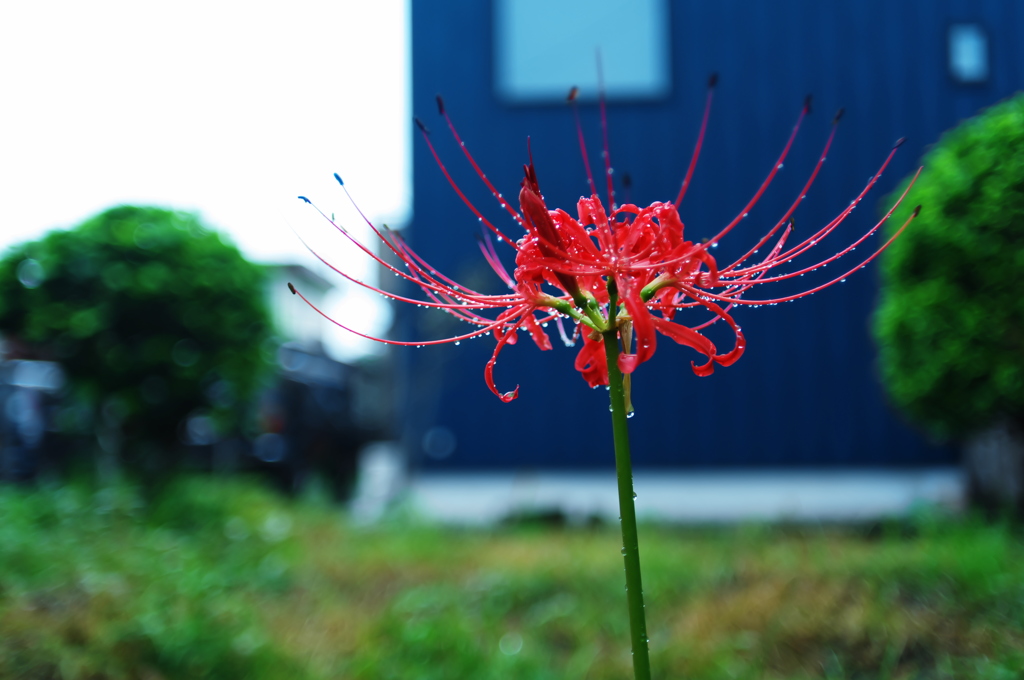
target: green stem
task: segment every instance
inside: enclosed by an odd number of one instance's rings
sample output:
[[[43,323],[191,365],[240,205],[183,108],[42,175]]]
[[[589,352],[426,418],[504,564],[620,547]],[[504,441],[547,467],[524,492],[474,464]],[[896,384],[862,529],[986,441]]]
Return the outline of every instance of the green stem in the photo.
[[[610,330],[603,334],[608,368],[613,431],[620,512],[620,520],[623,543],[622,553],[625,565],[627,602],[629,614],[634,676],[636,680],[650,680],[650,667],[636,520],[626,407],[622,376],[617,364],[620,351],[615,316],[617,301],[613,299],[609,307],[609,320]]]

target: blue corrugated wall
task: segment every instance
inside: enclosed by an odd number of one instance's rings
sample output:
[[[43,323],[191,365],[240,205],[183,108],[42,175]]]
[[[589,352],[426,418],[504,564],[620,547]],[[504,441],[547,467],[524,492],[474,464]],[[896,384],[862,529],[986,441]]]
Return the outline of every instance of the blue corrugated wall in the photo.
[[[714,252],[721,262],[765,232],[798,194],[828,134],[834,111],[843,106],[847,111],[823,171],[796,215],[799,232],[808,233],[839,213],[860,190],[899,136],[909,139],[877,188],[817,253],[829,255],[870,228],[878,216],[879,200],[915,167],[925,147],[961,119],[1014,92],[1022,84],[1024,12],[1013,2],[917,0],[829,3],[812,0],[671,2],[673,89],[668,99],[654,103],[610,104],[610,150],[617,174],[630,173],[634,203],[674,199],[697,133],[708,74],[721,74],[704,152],[681,212],[689,239],[712,235],[740,210],[772,166],[809,92],[815,105],[780,176],[746,221]],[[879,465],[907,466],[953,462],[953,451],[930,445],[887,406],[877,375],[868,325],[877,294],[877,273],[873,265],[832,288],[796,302],[734,312],[748,339],[747,353],[737,364],[700,379],[689,368],[696,354],[661,337],[656,356],[635,373],[633,435],[636,464],[641,467]],[[500,390],[522,385],[518,401],[502,405],[485,387],[482,374],[494,340],[475,340],[452,346],[399,349],[406,435],[413,451],[429,469],[611,467],[606,391],[589,389],[573,368],[574,348],[541,352],[525,337],[504,351],[495,371]],[[413,108],[430,128],[442,157],[470,198],[501,226],[517,231],[473,174],[436,114],[434,95],[441,92],[461,134],[492,181],[509,196],[517,196],[528,135],[547,204],[571,211],[587,187],[569,109],[559,105],[509,106],[493,92],[492,6],[478,0],[413,3]],[[414,140],[414,218],[407,238],[426,259],[458,280],[499,293],[501,287],[476,250],[477,221],[449,187],[421,140]],[[946,30],[951,21],[978,21],[990,33],[993,77],[986,85],[967,87],[953,83],[946,72]],[[409,340],[451,335],[463,329],[447,315],[401,307],[396,333]],[[600,136],[595,106],[581,111],[595,160]],[[442,460],[423,455],[422,438],[430,431],[442,440]],[[861,247],[852,256],[866,256],[873,248]]]

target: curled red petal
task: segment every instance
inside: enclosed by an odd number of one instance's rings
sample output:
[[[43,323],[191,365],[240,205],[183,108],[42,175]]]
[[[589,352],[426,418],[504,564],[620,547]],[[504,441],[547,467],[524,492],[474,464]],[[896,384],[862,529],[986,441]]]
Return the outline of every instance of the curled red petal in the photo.
[[[695,361],[691,361],[691,368],[696,375],[700,377],[707,377],[714,373],[714,361],[709,359],[705,364],[697,365]]]
[[[509,392],[500,392],[497,388],[493,378],[493,372],[498,356],[505,344],[513,344],[519,327],[523,322],[523,318],[521,318],[505,332],[501,334],[495,333],[498,337],[496,346],[492,356],[485,366],[484,375],[487,386],[502,402],[507,403],[517,398],[519,387],[518,384],[515,389]]]
[[[493,332],[496,340],[501,344],[515,345],[518,341],[518,335],[514,333],[506,333],[501,326],[495,328]],[[516,327],[518,328],[519,324],[517,322]]]
[[[628,289],[624,291],[623,300],[626,310],[632,319],[636,351],[631,353],[624,347],[618,358],[618,367],[623,374],[632,373],[638,365],[652,358],[656,348],[656,334],[654,322],[654,318],[641,298],[639,287],[627,283]]]
[[[546,333],[537,322],[532,313],[532,311],[524,316],[524,324],[538,348],[542,350],[552,350],[552,345],[550,339]]]
[[[714,361],[723,366],[729,366],[736,362],[742,355],[745,349],[745,337],[740,328],[733,319],[730,314],[717,305],[708,301],[701,301],[703,305],[729,324],[735,335],[735,341],[733,349],[724,355],[714,355]]]
[[[607,360],[603,340],[592,340],[587,333],[583,335],[583,345],[576,357],[574,366],[576,370],[580,372],[585,381],[592,387],[608,384]]]
[[[707,338],[691,328],[656,317],[652,317],[653,323],[657,330],[679,344],[688,346],[708,356],[707,362],[701,365],[691,362],[694,373],[702,377],[712,374],[714,370],[714,359],[717,352],[713,343]]]

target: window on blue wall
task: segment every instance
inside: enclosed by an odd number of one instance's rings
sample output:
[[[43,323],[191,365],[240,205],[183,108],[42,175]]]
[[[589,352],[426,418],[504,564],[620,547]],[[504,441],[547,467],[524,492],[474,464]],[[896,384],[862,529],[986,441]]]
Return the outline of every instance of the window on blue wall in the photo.
[[[989,79],[989,46],[987,34],[979,24],[969,23],[959,23],[950,25],[948,32],[948,65],[950,74],[956,82],[963,84],[983,84]]]
[[[571,86],[579,86],[581,98],[595,98],[598,91],[598,52],[600,57],[607,96],[611,99],[658,99],[669,95],[671,79],[668,0],[632,0],[628,3],[611,0],[494,0],[495,81],[497,93],[504,100],[514,103],[564,101]]]

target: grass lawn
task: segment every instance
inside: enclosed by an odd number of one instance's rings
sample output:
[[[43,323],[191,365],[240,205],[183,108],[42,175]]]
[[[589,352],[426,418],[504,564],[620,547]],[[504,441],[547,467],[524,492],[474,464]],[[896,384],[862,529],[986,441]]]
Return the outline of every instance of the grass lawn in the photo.
[[[631,677],[618,527],[565,528],[522,525],[488,531],[446,529],[397,518],[368,529],[353,527],[337,510],[312,501],[292,503],[247,482],[188,478],[146,501],[136,491],[70,487],[32,491],[0,487],[0,678],[39,679],[351,678],[356,679],[618,679]],[[749,526],[713,529],[641,526],[641,542],[653,665],[657,678],[1024,678],[1024,542],[1019,526],[931,517],[871,529]]]

